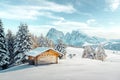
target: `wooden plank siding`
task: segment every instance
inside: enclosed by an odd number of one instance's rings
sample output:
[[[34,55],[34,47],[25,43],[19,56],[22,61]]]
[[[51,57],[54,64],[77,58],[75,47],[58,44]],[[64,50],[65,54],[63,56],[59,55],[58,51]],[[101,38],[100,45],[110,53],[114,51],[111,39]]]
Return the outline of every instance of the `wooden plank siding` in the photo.
[[[51,50],[48,50],[35,57],[29,56],[29,60],[32,61],[33,60],[35,65],[42,64],[50,64],[53,63],[51,64],[56,63],[57,64],[58,63],[58,59],[59,53],[57,53],[57,52],[50,49]]]

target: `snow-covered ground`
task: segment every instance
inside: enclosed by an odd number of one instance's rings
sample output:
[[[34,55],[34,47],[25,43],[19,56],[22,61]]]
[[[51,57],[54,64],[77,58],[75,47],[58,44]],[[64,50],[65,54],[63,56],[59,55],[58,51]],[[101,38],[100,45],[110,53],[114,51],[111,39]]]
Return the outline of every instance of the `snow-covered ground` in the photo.
[[[105,52],[107,54],[107,58],[105,59],[105,62],[120,62],[120,51],[116,51],[116,52],[111,50],[105,50]],[[77,58],[77,59],[81,59],[81,57],[83,53],[83,49],[82,48],[73,48],[73,47],[69,47],[67,48],[67,57],[69,54],[76,54],[76,56],[75,57],[72,57],[76,59]],[[68,58],[68,57],[67,58]]]
[[[108,56],[104,62],[96,60],[84,59],[81,58],[81,56],[83,51],[84,50],[80,48],[76,48],[68,47],[67,49],[67,53],[70,54],[76,54],[76,56],[71,59],[68,58],[64,60],[59,60],[59,64],[44,65],[38,66],[34,66],[26,64],[21,65],[19,66],[13,67],[9,69],[2,71],[0,71],[0,80],[120,80],[120,55],[116,54],[113,54],[112,51],[108,50],[106,50],[106,52]]]

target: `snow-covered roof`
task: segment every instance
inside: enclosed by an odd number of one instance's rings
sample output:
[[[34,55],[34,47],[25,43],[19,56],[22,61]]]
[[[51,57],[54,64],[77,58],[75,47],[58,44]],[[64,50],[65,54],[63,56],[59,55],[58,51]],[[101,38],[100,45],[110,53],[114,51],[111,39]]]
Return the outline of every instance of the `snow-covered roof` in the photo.
[[[24,54],[26,54],[26,55],[35,57],[39,55],[40,54],[41,54],[46,51],[52,49],[54,51],[58,52],[59,54],[63,54],[61,52],[57,51],[52,48],[44,47],[39,47],[37,48],[36,48]]]

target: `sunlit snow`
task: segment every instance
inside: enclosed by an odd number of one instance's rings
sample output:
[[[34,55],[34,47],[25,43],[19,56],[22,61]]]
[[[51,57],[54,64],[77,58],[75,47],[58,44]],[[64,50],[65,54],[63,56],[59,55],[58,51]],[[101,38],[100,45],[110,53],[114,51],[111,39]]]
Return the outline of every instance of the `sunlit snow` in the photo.
[[[84,49],[79,48],[75,48],[69,47],[67,49],[67,59],[59,60],[59,64],[44,65],[34,66],[26,64],[24,64],[19,66],[13,67],[9,69],[2,71],[0,71],[0,80],[120,80],[120,55],[117,54],[120,53],[120,52],[114,53],[112,52],[114,51],[106,50],[106,53],[108,56],[105,60],[104,62],[97,60],[85,59],[81,58],[83,50]],[[68,56],[70,54],[75,54],[77,55],[70,59]]]

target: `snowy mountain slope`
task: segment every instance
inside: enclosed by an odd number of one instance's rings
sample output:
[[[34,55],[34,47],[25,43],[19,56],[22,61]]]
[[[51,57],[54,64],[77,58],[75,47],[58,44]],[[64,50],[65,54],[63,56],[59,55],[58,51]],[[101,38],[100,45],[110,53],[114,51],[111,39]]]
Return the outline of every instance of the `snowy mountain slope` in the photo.
[[[93,35],[93,37],[89,36],[86,34],[80,31],[72,31],[70,34],[69,32],[65,34],[65,37],[64,34],[62,31],[59,31],[53,28],[51,28],[48,32],[46,36],[47,37],[50,39],[52,39],[55,43],[57,39],[62,39],[66,44],[76,46],[80,46],[84,44],[85,42],[92,43],[94,44],[98,42],[98,41],[101,42],[105,41],[105,39],[103,38],[94,37]]]
[[[56,43],[58,39],[64,40],[63,41],[64,43],[71,46],[80,47],[86,43],[86,42],[94,45],[95,46],[99,43],[105,43],[106,44],[105,47],[107,49],[116,50],[120,50],[120,40],[119,39],[115,40],[110,40],[108,41],[104,38],[102,38],[94,36],[89,36],[83,32],[78,30],[74,31],[73,30],[70,34],[69,32],[65,34],[61,31],[59,31],[53,28],[51,28],[48,32],[46,36],[47,37],[52,40]]]
[[[106,49],[117,50],[119,50],[120,52],[120,39],[119,41],[115,40],[112,40],[108,42],[105,46]]]
[[[26,65],[28,64],[21,65],[17,67],[11,68],[7,70],[3,71],[0,71],[0,80],[19,80],[17,79],[24,80],[107,80],[119,80],[120,78],[120,60],[120,55],[113,54],[112,51],[108,50],[106,50],[108,57],[105,62],[99,61],[98,60],[82,59],[81,56],[83,49],[79,48],[75,48],[69,47],[67,49],[67,54],[76,54],[76,56],[71,59],[68,58],[64,60],[60,60],[59,63],[59,64],[46,65],[40,66],[36,66]],[[117,62],[116,60],[117,58]],[[15,68],[15,72],[14,70]]]
[[[46,37],[52,40],[56,43],[58,39],[63,39],[64,37],[64,36],[63,32],[57,30],[53,28],[51,28],[48,32],[46,36],[48,36]]]

